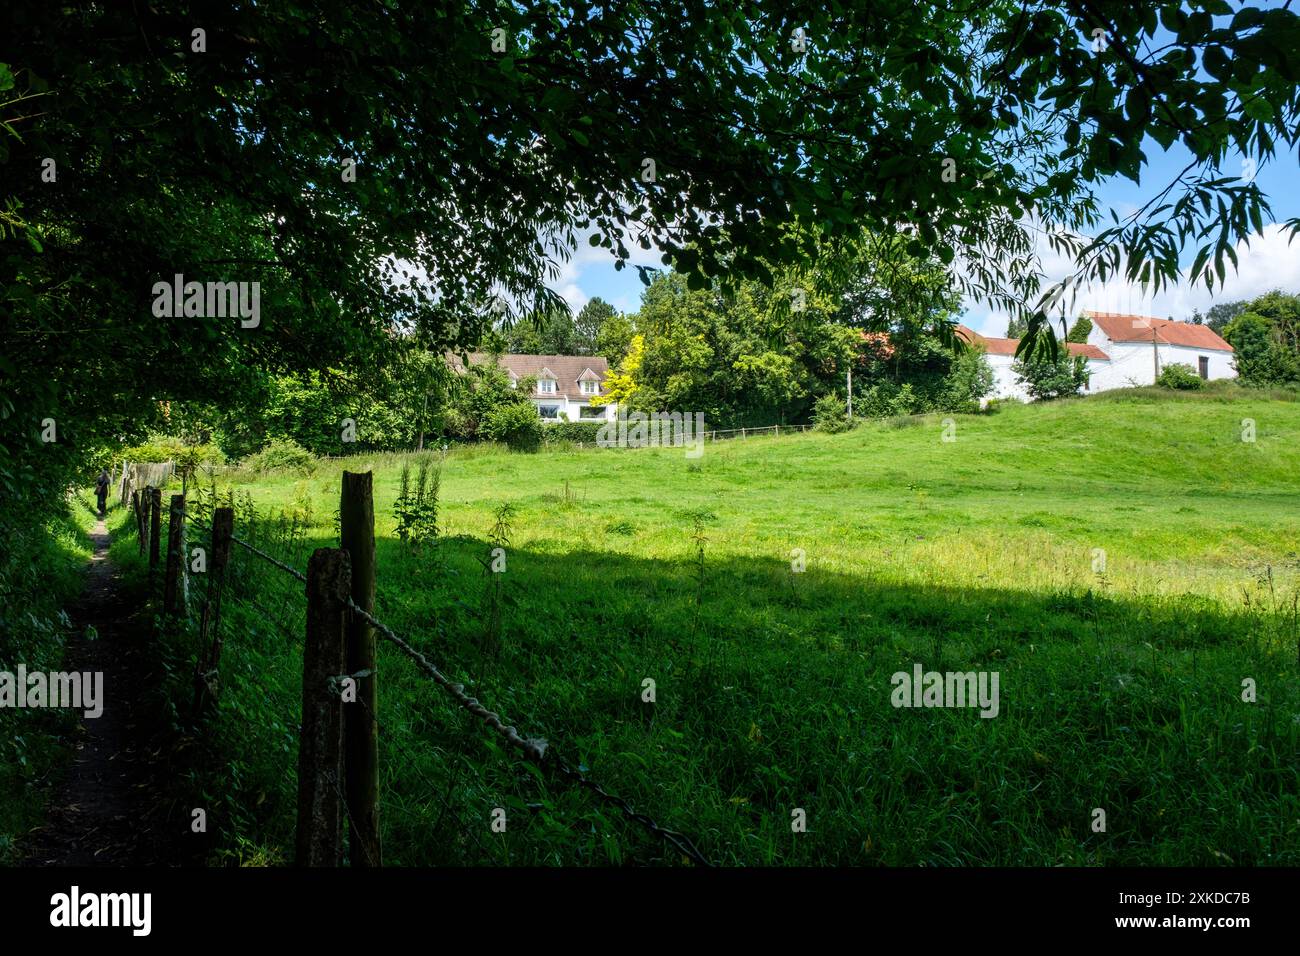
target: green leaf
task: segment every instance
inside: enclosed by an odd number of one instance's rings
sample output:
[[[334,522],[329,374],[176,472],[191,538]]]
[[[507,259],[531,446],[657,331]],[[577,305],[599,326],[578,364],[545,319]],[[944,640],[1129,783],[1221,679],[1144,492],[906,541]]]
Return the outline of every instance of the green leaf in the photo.
[[[1178,131],[1172,126],[1164,123],[1158,122],[1147,128],[1147,133],[1160,144],[1162,148],[1166,150],[1170,148],[1176,137]]]
[[[1275,111],[1266,99],[1258,95],[1250,95],[1246,100],[1243,106],[1243,111],[1245,115],[1254,120],[1261,122],[1271,122],[1275,117]]]
[[[1231,77],[1232,65],[1222,46],[1218,45],[1210,45],[1204,49],[1202,65],[1209,74],[1217,79],[1223,80]]]
[[[1145,125],[1151,116],[1151,102],[1150,97],[1145,87],[1139,85],[1132,88],[1129,92],[1126,99],[1126,110],[1129,120],[1140,127]]]

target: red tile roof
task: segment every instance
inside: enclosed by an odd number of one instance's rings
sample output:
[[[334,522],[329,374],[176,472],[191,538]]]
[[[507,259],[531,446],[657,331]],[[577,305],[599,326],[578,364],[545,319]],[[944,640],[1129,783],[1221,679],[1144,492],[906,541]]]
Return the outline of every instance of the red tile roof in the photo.
[[[533,397],[556,398],[563,396],[572,400],[585,401],[592,397],[581,392],[579,381],[595,378],[600,382],[608,373],[608,363],[605,358],[597,356],[580,356],[513,354],[507,353],[499,356],[499,365],[514,377],[541,376],[545,371],[555,378],[557,384],[555,393],[532,392]],[[473,366],[492,361],[492,356],[487,353],[470,353],[468,357]],[[458,355],[450,354],[446,356],[453,369],[460,371],[461,361]]]
[[[1088,316],[1112,342],[1152,342],[1153,334],[1159,343],[1211,350],[1232,352],[1232,347],[1213,330],[1207,326],[1137,315],[1103,312],[1086,312]]]
[[[970,344],[981,345],[988,354],[1014,356],[1020,340],[1016,339],[985,337],[962,325],[958,325],[956,329],[958,336]],[[1109,356],[1095,345],[1080,343],[1065,343],[1070,355],[1082,355],[1093,360],[1109,361]]]

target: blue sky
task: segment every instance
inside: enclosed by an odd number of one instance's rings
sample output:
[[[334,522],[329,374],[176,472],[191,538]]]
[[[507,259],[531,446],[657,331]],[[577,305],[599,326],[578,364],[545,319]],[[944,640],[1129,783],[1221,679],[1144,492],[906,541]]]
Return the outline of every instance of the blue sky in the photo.
[[[1268,227],[1246,247],[1238,246],[1239,268],[1234,275],[1230,264],[1224,287],[1211,293],[1200,286],[1194,289],[1184,281],[1151,297],[1121,283],[1081,291],[1075,311],[1088,308],[1187,319],[1197,307],[1203,312],[1216,302],[1250,298],[1276,287],[1300,292],[1300,239],[1289,245],[1284,231]],[[555,287],[575,308],[598,296],[624,312],[637,310],[643,287],[634,268],[616,271],[609,251],[581,244]],[[1121,217],[1144,204],[1185,167],[1191,155],[1177,143],[1167,153],[1150,141],[1147,152],[1150,164],[1142,170],[1140,185],[1120,176],[1103,184],[1098,193],[1102,208],[1114,208]],[[1295,154],[1279,153],[1272,162],[1257,169],[1255,179],[1271,204],[1274,223],[1300,216],[1300,165]],[[983,334],[1001,336],[1007,319],[976,302],[968,302],[962,320]],[[1044,269],[1052,279],[1064,278],[1069,264],[1055,259],[1044,249]],[[636,248],[633,261],[659,267],[658,251],[644,252]],[[1223,175],[1242,175],[1240,157],[1224,162]],[[1196,250],[1184,250],[1184,267],[1189,267]]]
[[[1223,287],[1211,293],[1200,285],[1193,289],[1185,280],[1154,295],[1121,282],[1081,289],[1074,303],[1075,313],[1087,308],[1187,320],[1196,308],[1203,312],[1216,302],[1252,298],[1275,287],[1300,292],[1300,238],[1290,245],[1287,233],[1267,220],[1264,233],[1237,247],[1239,266],[1234,274],[1230,263]],[[626,313],[638,309],[643,287],[634,268],[616,271],[610,252],[581,243],[554,288],[576,309],[592,298],[601,297]],[[1189,152],[1176,142],[1167,152],[1149,138],[1144,146],[1148,162],[1142,171],[1140,184],[1119,176],[1100,185],[1097,192],[1102,210],[1113,209],[1123,218],[1160,192],[1192,160]],[[1295,152],[1279,151],[1277,157],[1255,170],[1255,179],[1272,206],[1271,222],[1280,223],[1300,215],[1300,163]],[[1000,336],[1005,332],[1007,318],[976,301],[966,301],[962,321],[984,334]],[[1063,279],[1073,271],[1068,263],[1045,247],[1041,251],[1044,270],[1050,280]],[[1239,157],[1229,157],[1219,170],[1223,176],[1243,176],[1249,173]],[[633,262],[660,267],[659,250],[643,251],[633,245]],[[1183,249],[1183,266],[1188,269],[1196,252],[1195,248]],[[1162,29],[1152,41],[1157,46],[1167,38]],[[1279,5],[1265,0],[1261,6]]]

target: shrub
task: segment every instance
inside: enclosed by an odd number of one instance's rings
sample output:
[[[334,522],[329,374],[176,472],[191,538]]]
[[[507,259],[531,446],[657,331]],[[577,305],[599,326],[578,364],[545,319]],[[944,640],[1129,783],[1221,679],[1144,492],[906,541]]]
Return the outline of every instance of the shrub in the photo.
[[[979,411],[981,400],[994,390],[995,384],[994,374],[981,349],[971,348],[954,358],[948,374],[944,380],[944,389],[939,398],[940,407],[936,410],[970,413]]]
[[[1300,353],[1283,337],[1270,319],[1253,311],[1245,311],[1224,328],[1223,336],[1234,348],[1234,364],[1243,384],[1258,386],[1293,385],[1300,383]]]
[[[910,415],[932,410],[927,402],[915,392],[910,381],[901,385],[890,382],[880,382],[867,390],[854,404],[855,417],[883,419],[903,415]]]
[[[531,403],[505,405],[494,408],[487,412],[480,428],[481,435],[491,441],[503,442],[515,451],[535,451],[540,446],[543,436],[543,425],[536,409]]]
[[[1089,382],[1090,374],[1085,356],[1071,356],[1065,348],[1058,343],[1056,357],[1048,358],[1037,356],[1029,360],[1018,359],[1011,366],[1019,382],[1023,384],[1029,395],[1038,400],[1048,400],[1075,395]]]
[[[580,442],[587,446],[596,443],[598,433],[603,426],[604,422],[586,421],[580,421],[549,422],[543,425],[545,443],[550,444],[567,441],[572,442]]]
[[[846,412],[845,401],[834,393],[823,396],[815,403],[813,414],[814,427],[819,431],[830,433],[836,433],[845,431],[852,427]]]
[[[285,439],[275,439],[260,451],[243,460],[242,466],[259,474],[275,470],[292,470],[304,475],[308,475],[315,471],[316,458],[307,450],[293,441]]]
[[[1197,390],[1204,387],[1204,381],[1189,365],[1177,363],[1164,366],[1156,380],[1156,385],[1165,388],[1179,390]]]
[[[449,407],[444,410],[444,428],[449,435],[466,440],[482,439],[495,440],[488,432],[487,421],[492,414],[509,407],[523,408],[539,418],[537,410],[528,397],[534,390],[536,379],[530,375],[520,378],[513,386],[505,370],[498,365],[489,362],[470,365],[463,375],[458,376]],[[516,412],[517,419],[522,422],[522,412]]]

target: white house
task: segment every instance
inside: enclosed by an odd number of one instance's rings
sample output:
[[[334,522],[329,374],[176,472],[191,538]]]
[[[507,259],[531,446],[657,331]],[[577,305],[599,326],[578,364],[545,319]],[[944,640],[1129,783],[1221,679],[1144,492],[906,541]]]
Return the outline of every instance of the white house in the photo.
[[[607,360],[597,356],[511,354],[507,353],[495,357],[510,379],[513,386],[525,378],[534,377],[537,385],[529,397],[544,420],[595,421],[614,420],[617,404],[592,405],[591,400],[601,394],[609,370]],[[471,353],[468,357],[473,366],[492,362],[494,357],[490,353]],[[459,356],[447,356],[452,367],[458,371],[463,368]]]
[[[1087,343],[1065,343],[1071,354],[1085,356],[1090,377],[1084,394],[1120,388],[1154,384],[1160,370],[1173,363],[1185,364],[1206,380],[1236,377],[1232,347],[1209,327],[1151,317],[1113,313],[1085,312],[1093,324]],[[956,331],[967,343],[982,346],[995,378],[993,397],[1030,400],[1024,388],[1016,379],[1012,366],[1019,339],[985,337],[960,324]]]
[[[1237,377],[1232,347],[1213,330],[1207,326],[1150,317],[1106,312],[1088,312],[1084,314],[1094,323],[1087,342],[1106,352],[1110,360],[1092,379],[1093,391],[1153,384],[1160,370],[1171,364],[1185,364],[1206,380]]]
[[[957,328],[957,334],[970,344],[983,347],[986,360],[994,373],[994,390],[991,397],[1000,398],[1017,398],[1024,401],[1032,400],[1022,384],[1018,382],[1012,367],[1019,339],[985,337],[960,324]],[[1086,358],[1088,371],[1092,373],[1085,393],[1097,390],[1095,383],[1098,372],[1110,362],[1105,352],[1091,344],[1066,343],[1068,349],[1072,355],[1081,355]]]

